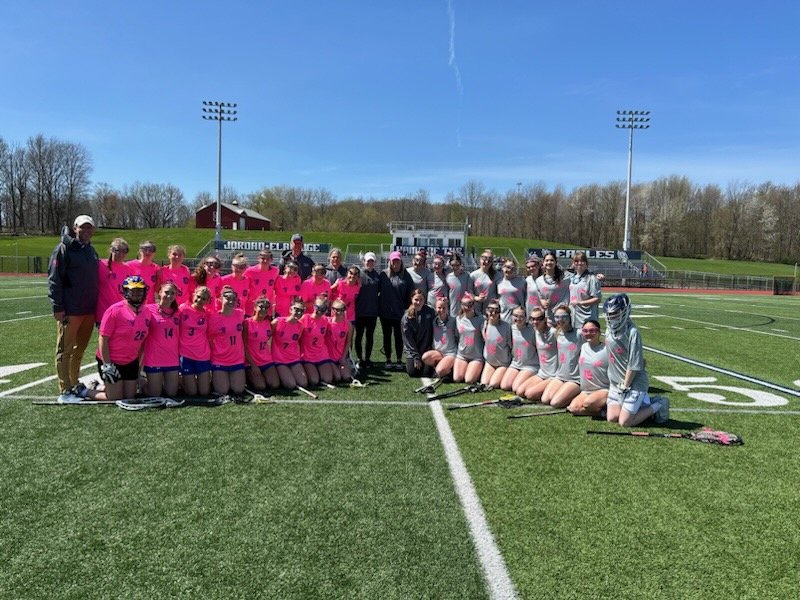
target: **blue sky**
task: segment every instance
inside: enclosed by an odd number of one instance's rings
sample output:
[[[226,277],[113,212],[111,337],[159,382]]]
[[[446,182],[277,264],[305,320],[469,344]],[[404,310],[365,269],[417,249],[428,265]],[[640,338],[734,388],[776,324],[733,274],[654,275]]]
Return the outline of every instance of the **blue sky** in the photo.
[[[94,160],[93,180],[120,187],[136,181],[177,184],[190,202],[199,191],[216,192],[217,124],[201,120],[202,100],[238,102],[239,120],[223,131],[223,184],[246,194],[274,184],[328,189],[339,198],[400,196],[425,188],[435,202],[473,178],[502,193],[522,184],[542,182],[550,189],[626,179],[628,133],[614,128],[616,109],[652,110],[652,129],[635,133],[633,179],[640,182],[678,173],[698,183],[765,182],[795,184],[800,177],[800,4],[783,1],[560,2],[461,0],[372,0],[223,2],[0,1],[0,82],[0,137],[17,144],[38,133],[84,144]]]

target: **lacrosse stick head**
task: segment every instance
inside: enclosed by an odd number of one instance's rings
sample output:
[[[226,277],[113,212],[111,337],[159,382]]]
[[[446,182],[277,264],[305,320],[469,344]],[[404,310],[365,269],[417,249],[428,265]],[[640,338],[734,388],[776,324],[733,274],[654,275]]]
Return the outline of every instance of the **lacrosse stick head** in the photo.
[[[704,428],[699,431],[691,433],[691,438],[694,440],[709,443],[725,445],[743,445],[743,441],[741,437],[736,434],[728,432],[715,430],[708,428]]]

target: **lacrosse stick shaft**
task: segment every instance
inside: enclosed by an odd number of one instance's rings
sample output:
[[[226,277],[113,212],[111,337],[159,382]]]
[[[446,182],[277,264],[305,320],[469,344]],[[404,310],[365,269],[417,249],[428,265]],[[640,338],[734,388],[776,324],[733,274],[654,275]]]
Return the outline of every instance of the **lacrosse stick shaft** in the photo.
[[[551,415],[562,414],[567,413],[567,409],[560,409],[556,410],[541,411],[532,413],[527,413],[515,415],[510,415],[506,418],[513,419],[518,419],[532,417],[546,416]]]
[[[313,399],[318,399],[318,396],[314,393],[307,389],[303,387],[298,385],[296,389],[307,395]]]
[[[448,410],[454,410],[470,408],[487,406],[501,403],[500,400],[488,400],[488,401],[450,406],[448,406]]]

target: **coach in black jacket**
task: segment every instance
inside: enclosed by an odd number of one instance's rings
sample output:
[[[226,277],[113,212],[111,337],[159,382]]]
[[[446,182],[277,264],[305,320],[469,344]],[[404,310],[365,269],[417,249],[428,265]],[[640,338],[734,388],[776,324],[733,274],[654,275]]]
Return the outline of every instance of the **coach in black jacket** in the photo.
[[[436,314],[434,310],[426,304],[426,295],[420,290],[413,290],[411,300],[411,304],[402,317],[401,326],[404,347],[406,354],[406,372],[412,377],[432,376],[434,372],[433,367],[423,364],[422,355],[433,347],[433,327]]]
[[[403,265],[401,253],[396,251],[390,254],[389,267],[381,272],[379,287],[379,314],[383,335],[383,347],[386,358],[386,370],[404,370],[402,359],[403,344],[401,330],[401,319],[410,302],[411,294],[413,290],[413,280]],[[397,363],[392,363],[392,336],[394,336],[394,346],[397,359]]]

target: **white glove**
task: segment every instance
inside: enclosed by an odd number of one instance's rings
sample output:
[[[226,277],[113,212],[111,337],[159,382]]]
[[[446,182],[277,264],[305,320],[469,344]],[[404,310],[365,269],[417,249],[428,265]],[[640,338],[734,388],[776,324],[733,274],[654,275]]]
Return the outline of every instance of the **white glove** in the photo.
[[[117,366],[113,363],[105,363],[101,368],[101,375],[103,380],[108,384],[113,384],[120,380],[121,376]]]

